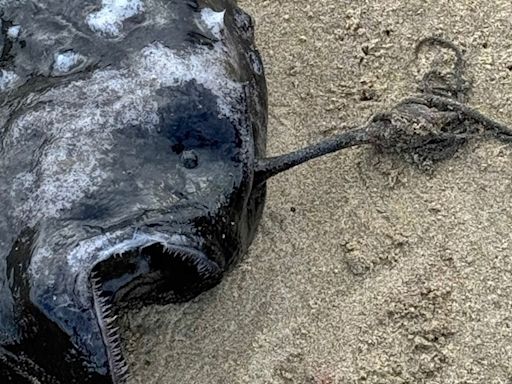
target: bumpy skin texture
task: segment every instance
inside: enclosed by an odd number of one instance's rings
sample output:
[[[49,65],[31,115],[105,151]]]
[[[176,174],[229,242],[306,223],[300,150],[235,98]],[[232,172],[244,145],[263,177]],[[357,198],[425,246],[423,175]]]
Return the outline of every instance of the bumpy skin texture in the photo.
[[[267,118],[266,88],[261,61],[254,45],[251,19],[230,0],[148,0],[144,1],[88,0],[0,0],[1,29],[0,86],[0,383],[31,383],[34,377],[42,384],[75,383],[109,383],[113,381],[109,358],[91,291],[91,271],[101,262],[124,250],[156,244],[195,250],[188,262],[198,270],[190,279],[169,275],[181,283],[170,285],[169,293],[160,297],[162,302],[186,300],[217,284],[225,270],[245,252],[253,238],[264,205],[265,185],[253,183],[255,159],[264,156]]]

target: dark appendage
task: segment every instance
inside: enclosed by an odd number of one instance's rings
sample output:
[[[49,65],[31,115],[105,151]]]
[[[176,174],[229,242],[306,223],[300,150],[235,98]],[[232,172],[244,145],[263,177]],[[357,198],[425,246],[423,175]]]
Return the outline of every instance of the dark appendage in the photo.
[[[260,183],[275,175],[311,160],[342,149],[363,144],[371,144],[378,148],[410,157],[417,163],[431,163],[449,158],[471,137],[490,137],[506,142],[512,141],[512,129],[486,116],[480,112],[464,104],[468,89],[463,78],[464,61],[460,49],[450,42],[438,37],[431,37],[421,40],[416,47],[415,52],[416,56],[422,48],[429,45],[434,45],[452,50],[456,57],[453,73],[454,82],[447,81],[439,87],[432,87],[431,81],[436,71],[430,71],[424,77],[420,95],[402,101],[388,113],[378,113],[364,126],[344,132],[332,138],[285,155],[259,160],[256,165],[256,180]]]
[[[309,146],[286,155],[269,158],[258,161],[255,168],[256,176],[256,182],[260,183],[269,178],[277,174],[285,171],[308,161],[340,150],[346,148],[358,145],[369,143],[368,131],[364,128],[359,128],[342,133],[332,138],[323,141],[317,144]]]

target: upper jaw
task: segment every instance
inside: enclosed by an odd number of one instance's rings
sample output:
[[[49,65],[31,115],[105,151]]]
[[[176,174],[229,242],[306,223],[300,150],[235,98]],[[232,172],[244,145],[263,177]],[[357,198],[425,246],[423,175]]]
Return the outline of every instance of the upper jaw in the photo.
[[[99,272],[103,274],[103,278],[114,279],[123,272],[123,266],[131,265],[133,271],[129,272],[130,276],[136,277],[157,271],[162,272],[161,278],[164,283],[168,283],[167,288],[171,289],[175,295],[171,297],[164,292],[160,292],[162,300],[168,299],[172,301],[182,301],[205,290],[210,284],[219,279],[222,272],[223,266],[215,247],[210,246],[206,247],[203,239],[196,237],[175,234],[171,235],[160,233],[137,233],[131,238],[117,242],[113,245],[101,251],[89,271],[89,280],[97,276]],[[114,299],[118,305],[121,294],[112,291],[116,289],[111,285],[110,290],[114,295]],[[152,300],[144,300],[145,304],[150,304]],[[116,282],[122,285],[122,280]]]

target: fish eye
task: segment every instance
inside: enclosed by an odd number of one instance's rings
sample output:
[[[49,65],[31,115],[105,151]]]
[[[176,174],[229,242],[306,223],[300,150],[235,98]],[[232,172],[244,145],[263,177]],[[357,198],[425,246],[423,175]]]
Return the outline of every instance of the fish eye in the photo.
[[[182,151],[180,158],[180,160],[183,166],[187,169],[192,169],[197,168],[198,164],[198,157],[196,153],[192,150]]]

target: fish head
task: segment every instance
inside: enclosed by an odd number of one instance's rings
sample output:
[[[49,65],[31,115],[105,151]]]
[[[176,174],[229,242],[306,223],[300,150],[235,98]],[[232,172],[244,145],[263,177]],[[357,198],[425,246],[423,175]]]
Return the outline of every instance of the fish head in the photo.
[[[253,186],[255,157],[265,147],[266,97],[261,61],[249,42],[233,34],[232,2],[212,2],[226,5],[226,13],[195,10],[195,2],[174,2],[172,23],[131,33],[124,40],[84,39],[81,33],[72,35],[77,44],[49,47],[51,39],[30,40],[46,34],[27,35],[28,49],[18,51],[18,87],[9,88],[9,99],[0,105],[0,165],[0,243],[6,251],[0,251],[0,383],[77,384],[121,384],[127,381],[127,367],[121,348],[116,316],[121,310],[154,303],[163,304],[188,300],[217,284],[228,267],[248,248],[262,211],[265,188]],[[206,15],[216,34],[194,26]],[[30,14],[13,2],[19,20]],[[40,47],[45,63],[33,70]]]
[[[0,352],[0,360],[12,370],[25,358],[31,366],[22,370],[30,377],[49,377],[50,383],[125,383],[127,375],[127,366],[122,353],[116,316],[120,310],[155,303],[163,304],[188,300],[217,284],[230,264],[246,250],[252,236],[250,198],[252,188],[251,159],[253,152],[249,125],[241,113],[237,119],[223,115],[217,96],[194,80],[179,85],[159,88],[152,97],[157,117],[153,125],[134,124],[125,129],[110,130],[108,137],[92,138],[84,143],[96,149],[106,148],[90,161],[102,172],[92,192],[84,194],[65,210],[54,216],[45,216],[13,245],[8,265],[13,303],[19,312],[12,316],[27,323],[16,327],[17,338],[4,345],[5,353]],[[109,140],[108,149],[101,140]]]

